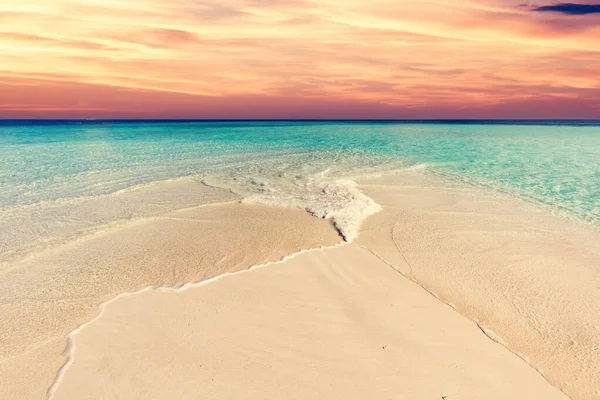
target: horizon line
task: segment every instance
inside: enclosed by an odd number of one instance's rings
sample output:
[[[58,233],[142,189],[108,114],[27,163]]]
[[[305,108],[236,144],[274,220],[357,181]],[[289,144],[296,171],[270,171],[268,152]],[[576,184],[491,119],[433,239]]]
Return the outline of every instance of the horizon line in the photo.
[[[311,121],[324,122],[332,121],[337,122],[375,122],[379,121],[384,122],[389,122],[452,121],[486,121],[491,122],[498,121],[498,122],[507,121],[600,121],[600,118],[397,118],[297,118],[0,118],[0,122],[24,121],[57,122],[63,121],[67,122],[71,121],[78,122],[95,122],[146,121],[150,122],[154,121],[185,122],[253,122],[251,121],[266,122],[270,121],[277,122]]]
[[[161,118],[151,119],[118,118],[114,119],[68,119],[64,118],[38,119],[14,119],[0,119],[0,127],[17,126],[40,126],[63,125],[89,125],[141,123],[151,124],[170,123],[174,124],[181,123],[225,123],[312,123],[367,124],[365,123],[380,124],[433,124],[498,125],[541,125],[582,126],[600,126],[600,119],[181,119],[165,119]]]

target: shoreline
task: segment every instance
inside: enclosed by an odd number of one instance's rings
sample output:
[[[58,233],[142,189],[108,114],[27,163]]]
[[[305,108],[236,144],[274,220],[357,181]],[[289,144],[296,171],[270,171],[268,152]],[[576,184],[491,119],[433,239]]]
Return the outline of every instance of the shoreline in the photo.
[[[130,222],[111,230],[40,253],[33,258],[24,258],[19,265],[3,270],[0,282],[0,307],[6,323],[0,335],[0,397],[18,399],[43,398],[65,359],[64,351],[69,332],[97,317],[99,305],[121,294],[140,290],[149,286],[178,286],[246,268],[252,265],[280,259],[287,254],[300,250],[339,242],[340,238],[330,224],[310,216],[302,210],[277,208],[237,203],[207,205],[175,211],[159,218]]]
[[[449,283],[456,285],[442,276],[424,279],[420,276],[415,276],[413,261],[409,263],[404,252],[395,239],[395,224],[389,232],[389,224],[384,223],[391,221],[390,216],[398,217],[398,210],[406,214],[406,203],[397,202],[398,198],[393,192],[429,189],[444,194],[451,193],[452,201],[445,206],[449,208],[459,206],[470,196],[484,201],[484,205],[489,206],[488,202],[508,205],[518,212],[531,213],[539,216],[542,221],[540,232],[555,223],[574,226],[576,232],[579,228],[600,234],[594,225],[588,226],[577,221],[570,220],[542,211],[540,207],[523,200],[515,202],[513,197],[486,193],[481,188],[467,188],[461,183],[451,182],[447,183],[436,181],[436,177],[431,177],[417,171],[406,170],[389,174],[385,174],[378,178],[358,179],[360,191],[383,206],[383,211],[365,220],[360,229],[360,236],[350,243],[335,244],[332,248],[351,246],[357,246],[371,253],[382,262],[422,288],[443,305],[451,307],[464,318],[476,324],[487,339],[496,342],[513,355],[520,358],[556,387],[572,392],[554,378],[545,376],[548,372],[529,359],[529,354],[515,350],[511,341],[505,343],[502,326],[499,333],[492,317],[492,323],[484,318],[478,318],[477,310],[478,304],[470,299],[465,300],[463,292],[451,293],[440,289]],[[175,293],[204,286],[209,283],[216,284],[222,279],[276,264],[285,264],[306,253],[321,252],[330,248],[326,245],[281,255],[284,260],[247,265],[236,272],[227,272],[192,283],[185,283],[179,286],[158,287],[151,285],[134,292],[123,292],[104,302],[96,310],[96,317],[81,324],[74,330],[70,331],[64,339],[70,341],[87,327],[102,320],[106,307],[129,296],[142,295],[147,292],[163,292]],[[62,376],[70,370],[69,359],[75,353],[75,346],[67,348],[67,361],[55,376],[55,380],[49,391],[61,386]],[[318,225],[326,228],[337,237],[337,233],[330,224],[307,215],[314,223],[313,228]],[[249,207],[257,207],[271,210],[293,210],[275,206],[259,205],[244,203]],[[509,215],[511,211],[500,208],[501,212],[506,212],[505,216],[509,216],[509,222],[514,222],[514,218]],[[430,192],[430,196],[422,196],[427,204],[433,197]],[[431,260],[427,261],[419,260],[416,264],[430,264]],[[383,240],[391,231],[391,242]],[[377,190],[390,191],[387,195],[381,195]],[[472,209],[467,208],[469,213],[477,213],[476,207]],[[580,396],[576,390],[574,399],[585,399]],[[0,371],[7,360],[0,361]],[[453,232],[454,227],[450,226],[447,230]],[[192,209],[178,210],[184,213]],[[217,207],[225,204],[212,204]],[[457,215],[466,212],[460,210]],[[412,229],[417,232],[418,226]],[[208,204],[200,207],[212,206]],[[596,394],[600,394],[600,387]],[[486,195],[479,198],[482,193]],[[334,240],[330,234],[329,239]],[[452,291],[456,286],[451,286]]]
[[[395,269],[480,326],[483,332],[529,363],[555,386],[570,394],[575,400],[600,397],[600,359],[597,347],[600,339],[600,326],[596,322],[600,316],[600,284],[595,268],[600,262],[600,231],[594,226],[548,213],[542,208],[528,202],[460,185],[447,184],[436,177],[413,174],[402,174],[363,182],[361,188],[383,206],[384,211],[368,220],[363,226],[357,243],[367,247]]]

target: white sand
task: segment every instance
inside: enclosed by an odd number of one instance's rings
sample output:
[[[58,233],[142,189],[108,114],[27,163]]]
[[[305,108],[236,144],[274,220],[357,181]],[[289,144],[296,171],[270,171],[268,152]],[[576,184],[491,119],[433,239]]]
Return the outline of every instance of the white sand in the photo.
[[[306,253],[278,265],[240,273],[178,292],[150,291],[121,297],[107,305],[100,317],[74,334],[73,363],[65,371],[55,389],[53,398],[58,400],[82,398],[141,399],[205,398],[216,399],[567,399],[562,393],[550,385],[526,363],[486,337],[475,325],[379,260],[369,252],[355,245]]]
[[[452,186],[435,178],[413,173],[405,173],[363,183],[362,189],[383,206],[384,211],[368,220],[363,226],[358,243],[372,250],[408,277],[417,281],[447,303],[455,305],[460,313],[480,323],[493,336],[502,341],[513,351],[528,359],[554,385],[568,392],[572,398],[581,400],[600,399],[600,230],[550,215],[545,211],[512,199],[490,196],[473,188]]]
[[[255,264],[278,260],[285,255],[304,249],[334,244],[341,240],[329,223],[312,217],[302,210],[243,204],[233,202],[186,209],[158,216],[120,223],[75,240],[32,254],[7,264],[0,272],[0,400],[44,399],[57,371],[65,361],[66,334],[97,315],[99,305],[122,293],[136,291],[151,285],[174,286],[201,280],[227,272],[243,269]]]
[[[109,301],[100,316],[71,333],[70,359],[53,387],[56,399],[91,398],[239,398],[540,399],[567,399],[561,388],[574,400],[600,399],[600,231],[557,217],[519,201],[486,195],[478,190],[455,186],[415,172],[408,172],[362,183],[361,188],[385,209],[365,222],[354,244],[302,254],[283,263],[203,282],[180,291],[146,290]],[[9,323],[0,340],[0,399],[41,398],[64,359],[56,354],[64,347],[66,332],[98,315],[97,305],[119,294],[152,285],[178,285],[269,261],[296,250],[339,242],[330,225],[299,210],[239,204],[223,204],[202,207],[120,226],[23,261],[22,268],[11,268],[0,278],[0,310]]]

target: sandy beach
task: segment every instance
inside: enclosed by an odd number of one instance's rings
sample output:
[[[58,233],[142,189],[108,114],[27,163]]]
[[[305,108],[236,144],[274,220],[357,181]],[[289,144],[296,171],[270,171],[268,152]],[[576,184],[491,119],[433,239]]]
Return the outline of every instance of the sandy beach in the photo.
[[[478,323],[486,334],[526,360],[552,383],[575,399],[600,399],[600,277],[598,267],[600,263],[600,232],[595,228],[560,216],[550,215],[546,209],[503,195],[491,195],[480,189],[448,182],[430,175],[406,173],[362,183],[361,189],[383,206],[384,211],[366,221],[357,243],[371,250],[394,268],[432,293],[442,301],[455,307],[461,314]]]
[[[471,187],[451,183],[415,170],[360,181],[360,189],[384,208],[365,221],[357,240],[345,244],[328,221],[312,217],[303,210],[250,204],[228,199],[117,225],[56,248],[24,258],[20,267],[5,270],[2,313],[9,318],[2,339],[2,398],[141,398],[203,397],[216,398],[461,398],[552,398],[597,399],[599,391],[600,283],[593,267],[600,264],[599,231],[506,196],[493,196]],[[94,266],[93,280],[89,274],[90,264]],[[203,191],[220,191],[206,186]]]
[[[599,396],[600,283],[593,267],[600,264],[600,231],[507,196],[495,196],[414,170],[359,181],[361,190],[383,207],[381,212],[365,220],[357,240],[345,244],[329,221],[312,217],[304,210],[242,203],[220,189],[202,186],[210,203],[116,224],[62,245],[28,255],[4,270],[1,306],[7,329],[2,330],[1,391],[2,399],[153,398],[288,398],[533,399],[593,399]]]
[[[149,286],[175,287],[266,262],[280,260],[283,256],[300,250],[335,244],[341,240],[329,223],[311,216],[302,210],[240,203],[230,192],[192,183],[193,200],[208,203],[171,212],[156,212],[152,215],[112,224],[63,243],[16,257],[12,255],[0,267],[0,313],[3,319],[0,334],[0,399],[44,399],[59,369],[65,363],[66,334],[95,317],[101,304],[123,293],[137,291]],[[168,197],[176,197],[180,201],[190,198],[182,195],[190,190],[189,182],[176,183],[177,191],[170,183],[160,189],[159,206]],[[143,201],[148,209],[149,197],[146,191],[137,191],[135,199],[126,192],[110,202],[122,206],[122,196],[137,204]],[[105,208],[97,213],[108,212]]]
[[[565,395],[550,385],[529,365],[481,333],[477,326],[392,269],[366,250],[352,245],[302,254],[283,263],[229,276],[177,292],[147,290],[138,294],[123,296],[105,306],[100,317],[73,335],[72,361],[53,389],[52,399],[96,398],[119,398],[328,399],[507,399],[567,399]]]

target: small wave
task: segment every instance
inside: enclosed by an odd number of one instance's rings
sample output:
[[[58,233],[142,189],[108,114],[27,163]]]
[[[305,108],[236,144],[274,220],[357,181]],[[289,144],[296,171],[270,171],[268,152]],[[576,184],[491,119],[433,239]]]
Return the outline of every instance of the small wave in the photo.
[[[257,194],[246,197],[242,202],[253,203],[258,203],[270,205],[300,207],[305,209],[313,216],[330,220],[336,229],[346,242],[350,242],[358,236],[360,226],[366,218],[381,211],[381,206],[358,189],[356,182],[349,179],[339,179],[330,181],[324,178],[320,180],[313,179],[307,185],[306,193],[280,193],[273,191],[267,194]]]
[[[368,217],[380,211],[381,207],[372,199],[364,194],[359,188],[356,180],[403,169],[406,165],[404,161],[365,157],[363,154],[354,156],[313,153],[273,158],[246,166],[223,170],[205,175],[204,179],[208,185],[229,189],[243,198],[242,202],[278,206],[302,208],[316,217],[330,220],[341,236],[349,242],[357,237],[362,222]]]

